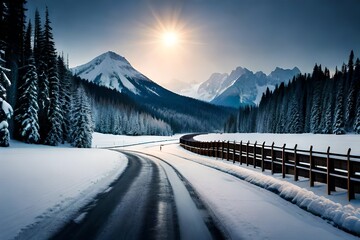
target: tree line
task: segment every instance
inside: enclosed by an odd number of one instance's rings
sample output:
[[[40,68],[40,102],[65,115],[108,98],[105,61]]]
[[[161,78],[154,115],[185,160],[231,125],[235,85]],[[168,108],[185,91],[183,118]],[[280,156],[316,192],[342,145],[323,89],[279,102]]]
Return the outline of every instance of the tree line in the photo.
[[[75,81],[81,83],[85,89],[90,99],[91,111],[93,115],[94,128],[96,132],[119,135],[125,134],[126,135],[161,135],[165,136],[174,134],[171,126],[160,118],[151,113],[145,108],[137,103],[138,102],[126,94],[125,94],[114,89],[111,89],[89,82],[83,80],[78,77],[74,77]]]
[[[261,101],[258,106],[249,106],[243,107],[238,110],[238,114],[230,117],[225,125],[225,132],[250,132],[273,133],[304,133],[327,134],[336,134],[355,133],[360,134],[360,61],[358,57],[354,63],[354,52],[351,51],[347,65],[344,63],[340,71],[336,68],[334,75],[330,77],[330,71],[326,68],[323,69],[321,65],[315,65],[312,74],[301,74],[295,77],[286,86],[283,82],[272,91],[268,89],[263,94]]]
[[[34,22],[25,18],[25,11],[26,0],[0,0],[0,146],[9,146],[10,136],[25,143],[42,144],[55,146],[67,142],[76,147],[91,147],[92,135],[93,130],[104,133],[136,135],[171,135],[173,131],[170,125],[141,106],[124,94],[89,83],[73,75],[69,69],[67,60],[56,51],[48,9],[46,8],[44,22],[41,18],[39,11],[35,10]]]
[[[90,147],[92,133],[91,110],[88,98],[83,88],[79,84],[75,84],[63,56],[59,55],[56,51],[48,9],[46,9],[44,23],[37,9],[34,18],[34,28],[32,22],[25,17],[25,8],[26,0],[0,0],[0,71],[0,146],[9,146],[10,135],[15,139],[28,143],[38,143],[55,146],[61,143],[68,142],[77,147]]]

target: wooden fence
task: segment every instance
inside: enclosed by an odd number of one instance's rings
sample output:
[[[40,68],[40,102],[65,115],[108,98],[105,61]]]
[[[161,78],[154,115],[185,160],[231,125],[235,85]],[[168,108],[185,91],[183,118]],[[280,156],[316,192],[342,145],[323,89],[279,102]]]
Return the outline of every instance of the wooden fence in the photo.
[[[200,142],[193,139],[194,134],[190,135],[186,135],[180,138],[180,145],[184,148],[195,153],[207,156],[225,159],[234,163],[238,162],[240,164],[252,165],[254,168],[258,167],[264,170],[271,170],[272,174],[277,173],[281,173],[283,178],[288,174],[293,175],[296,182],[300,176],[309,178],[310,186],[313,187],[315,182],[327,183],[327,194],[331,195],[331,191],[335,191],[335,187],[337,187],[348,190],[348,200],[355,199],[355,193],[360,193],[360,156],[351,155],[351,149],[348,150],[346,154],[331,153],[329,146],[326,152],[313,151],[312,145],[309,150],[305,150],[297,149],[297,145],[292,148],[286,147],[286,143],[282,147],[271,145],[266,145],[265,142],[261,143],[239,142],[241,143],[220,141],[208,142]]]

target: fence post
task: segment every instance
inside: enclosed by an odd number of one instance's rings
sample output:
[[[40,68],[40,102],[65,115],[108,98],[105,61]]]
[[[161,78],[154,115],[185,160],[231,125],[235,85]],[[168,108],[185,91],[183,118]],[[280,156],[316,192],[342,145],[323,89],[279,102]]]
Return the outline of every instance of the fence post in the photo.
[[[240,165],[242,165],[242,140],[240,143],[240,158],[239,156]]]
[[[215,157],[214,145],[214,141],[211,141],[210,147],[211,149],[211,156],[214,157]]]
[[[236,143],[234,140],[233,151],[233,165],[235,163],[235,159],[237,158],[235,158],[236,154]]]
[[[332,168],[332,162],[330,162],[330,145],[327,149],[327,194],[330,195],[332,190],[333,190],[333,185],[331,177],[331,175],[330,175],[333,169],[332,170],[333,166]]]
[[[350,156],[351,148],[349,148],[347,154],[347,168],[348,172],[347,177],[348,196],[348,201],[355,198],[355,195],[353,185],[351,183],[352,168],[352,164],[350,160]]]
[[[210,141],[209,143],[208,141],[208,152],[207,156],[212,156],[211,146],[212,146]]]
[[[310,161],[309,175],[310,187],[314,187],[314,178],[312,168],[313,170],[314,165],[312,155],[313,146],[311,144],[310,148],[309,163]]]
[[[210,156],[210,143],[208,142],[206,142],[206,151],[205,152],[206,156]]]
[[[248,140],[246,147],[246,165],[248,166],[249,165],[248,160],[249,154],[248,150],[249,142]]]
[[[256,149],[257,141],[255,141],[253,152],[253,167],[256,168]]]
[[[221,154],[223,160],[224,158],[224,142],[226,141],[222,141],[221,146]]]
[[[285,150],[286,144],[284,144],[282,150],[282,178],[285,178],[285,170],[286,172],[285,165]]]
[[[212,157],[215,157],[216,152],[214,151],[216,150],[215,145],[215,141],[212,141],[212,146],[211,144],[212,150]]]
[[[271,148],[271,173],[273,176],[274,172],[274,143],[273,141]]]
[[[227,141],[227,161],[231,160],[230,159],[230,155],[229,157],[230,151],[229,147],[230,149],[229,141]]]
[[[262,172],[264,172],[264,152],[265,140],[262,145],[261,158],[261,164]]]
[[[298,181],[298,177],[297,164],[297,144],[295,144],[294,151],[294,181]]]

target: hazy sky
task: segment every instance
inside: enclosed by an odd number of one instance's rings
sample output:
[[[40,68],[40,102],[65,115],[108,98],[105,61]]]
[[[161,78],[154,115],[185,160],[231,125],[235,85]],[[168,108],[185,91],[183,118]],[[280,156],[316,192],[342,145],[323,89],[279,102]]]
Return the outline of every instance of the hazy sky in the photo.
[[[99,1],[81,0],[28,0],[28,15],[32,20],[36,6],[43,14],[46,4],[49,8],[57,50],[69,54],[71,67],[85,63],[105,51],[112,50],[127,58],[135,68],[156,82],[171,89],[177,88],[177,83],[206,81],[212,72],[229,72],[238,66],[242,66],[254,71],[261,70],[269,74],[275,67],[292,68],[297,65],[302,72],[310,72],[316,62],[333,69],[347,61],[351,48],[355,51],[355,56],[360,56],[360,0],[202,0],[103,0]],[[162,39],[165,31],[172,31],[177,35],[178,41],[169,47]]]

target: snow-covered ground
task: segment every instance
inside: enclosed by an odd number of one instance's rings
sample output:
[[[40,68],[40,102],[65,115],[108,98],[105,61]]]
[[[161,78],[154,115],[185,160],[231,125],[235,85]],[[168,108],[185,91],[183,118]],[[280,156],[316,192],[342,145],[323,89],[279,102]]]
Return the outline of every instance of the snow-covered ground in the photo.
[[[193,139],[200,141],[233,141],[246,143],[248,140],[252,143],[256,142],[262,144],[264,141],[266,145],[271,145],[273,141],[276,144],[274,145],[282,147],[286,143],[286,147],[293,148],[297,144],[299,149],[305,150],[309,150],[310,146],[313,145],[313,150],[316,151],[326,152],[329,145],[331,147],[330,151],[334,153],[346,154],[349,148],[351,148],[351,154],[360,155],[360,135],[350,134],[343,135],[325,134],[278,134],[256,133],[237,133],[233,134],[210,134],[198,135]]]
[[[116,146],[117,147],[122,147],[131,145],[135,144],[154,143],[162,141],[174,141],[174,140],[178,141],[181,135],[167,136],[134,136],[116,135],[108,134],[94,133],[93,136],[92,148],[112,147]]]
[[[96,194],[107,189],[109,184],[122,173],[127,165],[127,159],[121,154],[107,150],[95,149],[76,149],[65,146],[57,147],[52,147],[37,145],[32,145],[11,141],[11,148],[0,148],[0,239],[11,239],[18,235],[21,230],[24,236],[29,231],[41,233],[43,238],[47,238],[48,234],[69,219],[78,210],[96,196]],[[43,228],[47,229],[46,233]]]
[[[164,158],[187,178],[210,206],[220,214],[220,220],[225,224],[234,225],[234,234],[245,232],[251,235],[240,235],[246,238],[261,236],[276,237],[281,228],[273,229],[266,226],[266,221],[275,221],[281,225],[291,220],[286,211],[295,211],[300,217],[293,229],[302,229],[310,225],[321,226],[318,217],[309,217],[302,208],[321,216],[331,223],[350,230],[360,231],[360,199],[353,200],[349,203],[346,199],[346,191],[338,190],[330,196],[326,195],[326,185],[317,183],[311,189],[306,178],[294,183],[292,177],[283,179],[278,175],[271,175],[267,170],[264,174],[258,169],[248,168],[212,158],[197,155],[183,149],[176,144],[181,135],[169,137],[157,136],[141,136],[135,137],[107,135],[95,133],[93,137],[93,148],[120,146],[124,149],[146,152]],[[96,194],[107,190],[109,184],[122,173],[127,165],[127,159],[119,153],[102,149],[75,149],[67,146],[53,147],[37,145],[29,145],[13,141],[10,148],[0,148],[0,239],[10,239],[16,237],[20,231],[23,237],[29,232],[35,232],[45,238],[70,218],[74,218],[79,209],[94,198]],[[200,140],[261,141],[273,142],[278,146],[285,142],[290,146],[297,143],[300,148],[307,149],[311,143],[317,151],[325,151],[330,142],[334,152],[345,152],[349,146],[353,149],[352,153],[357,153],[360,139],[358,135],[347,135],[343,136],[303,134],[299,135],[241,134],[234,135],[222,134],[213,134],[195,137]],[[257,198],[243,198],[245,192],[249,193],[253,191],[258,195],[265,190],[267,199],[255,201],[251,207],[260,211],[273,204],[284,208],[284,212],[271,214],[272,220],[248,215],[248,222],[255,221],[257,225],[262,224],[261,228],[253,228],[244,221],[240,227],[238,220],[250,207],[244,203]],[[243,185],[245,189],[233,194],[225,189],[224,195],[215,188],[226,182]],[[232,174],[228,177],[209,171],[204,165]],[[352,239],[352,236],[344,235],[328,224],[334,231],[334,238]],[[283,199],[287,199],[301,207],[285,203]],[[279,197],[270,191],[278,192]],[[159,145],[164,145],[161,152]]]

